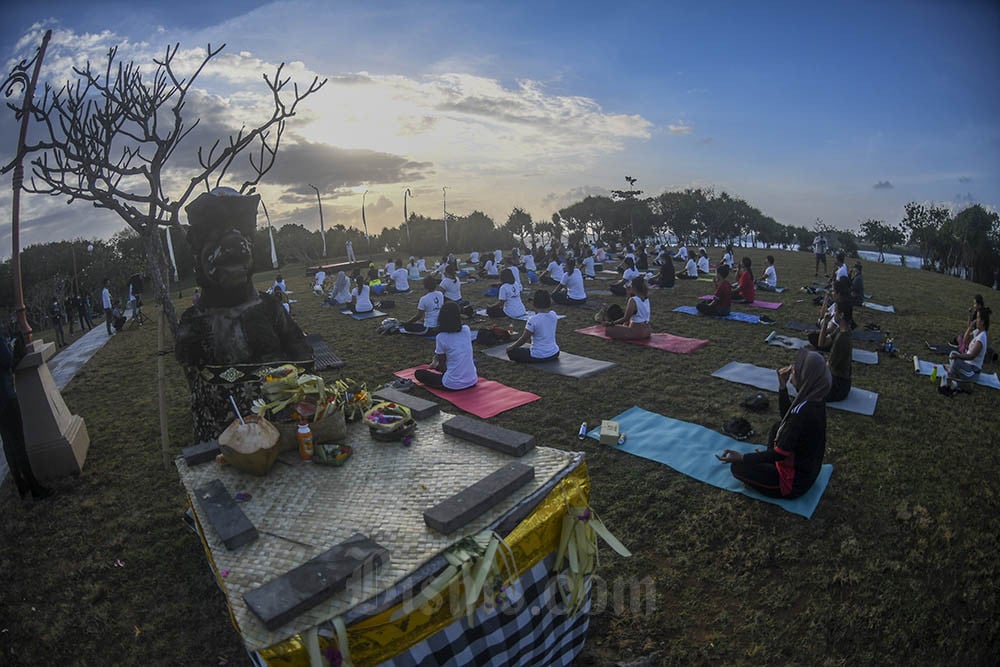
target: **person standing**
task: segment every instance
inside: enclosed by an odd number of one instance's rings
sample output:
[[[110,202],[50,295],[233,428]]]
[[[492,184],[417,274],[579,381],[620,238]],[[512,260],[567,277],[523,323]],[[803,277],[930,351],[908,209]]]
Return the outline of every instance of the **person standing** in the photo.
[[[19,333],[16,353],[10,338],[6,335],[0,336],[0,438],[2,438],[5,457],[20,497],[23,498],[30,492],[35,501],[52,496],[52,490],[41,485],[34,476],[26,449],[21,412],[15,386],[13,371],[23,356],[23,343]]]
[[[65,335],[63,329],[63,321],[64,315],[61,306],[57,297],[53,296],[49,308],[49,314],[55,332],[56,342],[58,347],[66,347]]]
[[[72,295],[68,295],[64,300],[63,307],[64,316],[67,321],[69,330],[69,334],[72,339],[74,332],[74,326],[75,322],[74,311],[75,311],[74,302]],[[81,325],[81,331],[83,330]]]
[[[813,247],[815,255],[815,272],[814,277],[818,277],[819,264],[822,263],[824,268],[824,275],[826,276],[828,272],[826,260],[827,248],[827,241],[822,231],[819,231],[813,241]]]
[[[353,245],[351,240],[346,240],[346,249],[347,257],[348,261],[352,262],[356,261]]]
[[[81,332],[85,330],[89,331],[93,326],[90,316],[86,298],[81,294],[76,295],[74,303],[80,323]]]
[[[109,279],[105,278],[103,282],[102,297],[102,308],[105,314],[107,332],[109,336],[113,335],[112,324],[112,300],[109,288]]]

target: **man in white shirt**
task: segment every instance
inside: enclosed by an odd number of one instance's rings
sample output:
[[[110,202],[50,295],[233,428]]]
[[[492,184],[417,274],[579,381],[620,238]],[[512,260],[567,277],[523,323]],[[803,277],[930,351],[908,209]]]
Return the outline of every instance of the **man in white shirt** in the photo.
[[[710,263],[705,249],[701,248],[699,251],[699,256],[697,260],[697,268],[700,273],[706,275],[710,273]]]
[[[109,336],[113,335],[112,324],[112,300],[109,288],[109,279],[105,278],[103,282],[102,297],[102,307],[105,312],[107,332]]]
[[[347,257],[348,261],[352,262],[356,261],[355,255],[352,242],[348,239],[346,242],[346,249]]]
[[[480,260],[479,257],[480,255],[478,251],[472,251],[469,258],[469,263],[474,265],[478,265]]]
[[[564,274],[559,285],[551,294],[553,302],[569,305],[580,305],[586,303],[587,296],[584,286],[583,275],[580,270],[576,268],[576,263],[574,259],[567,259]]]
[[[595,260],[592,254],[588,253],[588,255],[583,259],[582,264],[583,269],[582,271],[584,278],[591,279],[595,279]]]
[[[777,284],[776,271],[774,264],[775,260],[773,256],[769,255],[766,258],[766,265],[762,274],[756,285],[758,289],[765,291],[776,291]]]
[[[551,285],[559,285],[564,275],[564,271],[557,258],[553,256],[546,269],[540,277],[540,281],[544,284]]]
[[[678,251],[671,257],[676,261],[688,262],[688,250],[684,244],[679,244]]]
[[[396,292],[408,292],[410,289],[408,281],[409,273],[406,267],[402,265],[402,260],[397,261],[399,267],[395,269],[388,275],[392,282],[390,285],[390,289]]]
[[[818,276],[819,265],[822,263],[824,268],[824,275],[826,275],[827,269],[826,257],[828,245],[823,233],[819,232],[813,240],[813,247],[816,261],[815,266],[815,276]]]

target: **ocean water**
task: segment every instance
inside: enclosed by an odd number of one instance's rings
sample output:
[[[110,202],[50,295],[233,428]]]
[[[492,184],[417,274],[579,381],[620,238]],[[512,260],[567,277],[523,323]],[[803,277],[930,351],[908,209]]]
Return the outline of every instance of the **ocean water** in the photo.
[[[905,257],[907,267],[917,269],[921,268],[921,258],[910,255],[902,255],[888,252],[883,254],[886,265],[887,264],[900,265],[901,257]],[[878,262],[878,251],[872,251],[858,250],[859,257],[867,261],[874,262]]]

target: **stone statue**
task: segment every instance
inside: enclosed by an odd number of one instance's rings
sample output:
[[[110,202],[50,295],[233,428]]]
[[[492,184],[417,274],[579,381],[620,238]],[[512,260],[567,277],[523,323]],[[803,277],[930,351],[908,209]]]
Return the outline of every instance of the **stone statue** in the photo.
[[[229,398],[231,393],[243,413],[248,413],[253,399],[259,395],[260,381],[271,367],[290,362],[309,368],[313,362],[313,355],[300,328],[275,298],[256,289],[253,284],[253,240],[259,195],[242,196],[230,188],[218,188],[201,195],[185,208],[189,223],[187,238],[194,255],[194,268],[201,295],[199,302],[183,313],[178,326],[175,349],[176,357],[184,369],[191,389],[191,405],[197,442],[215,439],[235,417]]]

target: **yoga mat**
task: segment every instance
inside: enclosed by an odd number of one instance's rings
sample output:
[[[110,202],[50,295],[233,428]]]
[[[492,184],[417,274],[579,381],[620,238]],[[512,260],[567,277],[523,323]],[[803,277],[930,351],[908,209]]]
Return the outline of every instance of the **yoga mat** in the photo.
[[[773,331],[765,340],[766,344],[792,350],[797,350],[805,347],[809,345],[808,340],[780,335]],[[873,365],[878,363],[878,356],[877,352],[852,348],[852,360],[855,362]]]
[[[935,364],[929,361],[921,360],[914,356],[914,370],[921,375],[931,376],[933,367],[937,365],[939,377],[947,373],[947,371],[944,364]],[[975,378],[975,383],[984,386],[996,389],[1000,389],[1000,379],[996,373],[988,374],[982,372]]]
[[[613,339],[606,335],[604,325],[595,325],[590,327],[576,330],[576,333],[594,336],[608,340],[615,340],[681,354],[687,354],[698,350],[709,344],[708,340],[681,337],[667,333],[653,333],[650,339],[644,340]]]
[[[775,310],[781,307],[784,303],[780,302],[773,302],[756,300],[751,303],[741,305],[747,305],[760,308]],[[712,295],[704,295],[698,298],[700,300],[710,300],[715,297]]]
[[[364,313],[354,313],[348,309],[346,310],[341,310],[340,312],[351,317],[356,320],[363,320],[387,315],[379,310],[375,310]]]
[[[761,321],[760,316],[735,311],[731,311],[729,315],[723,317],[715,316],[708,316],[717,319],[736,321],[747,323],[757,324]],[[675,312],[697,316],[701,315],[694,306],[679,306],[672,311]]]
[[[422,385],[413,377],[416,369],[427,368],[427,364],[393,373],[398,377],[410,379],[434,395],[447,401],[459,408],[484,419],[492,417],[506,411],[540,399],[538,395],[509,387],[498,382],[479,377],[477,385],[468,389],[457,391],[451,391]]]
[[[863,307],[883,312],[891,313],[895,313],[894,307],[891,305],[881,305],[870,301],[866,301],[862,304]]]
[[[320,334],[310,334],[305,336],[305,341],[313,350],[315,362],[315,370],[319,371],[342,368],[346,362],[339,358],[332,350]]]
[[[745,495],[764,502],[776,505],[790,512],[808,518],[812,516],[831,478],[833,465],[824,464],[817,479],[807,493],[795,499],[782,499],[769,497],[749,488],[732,476],[729,465],[720,462],[713,456],[727,449],[749,454],[761,446],[750,443],[741,442],[706,427],[670,418],[637,407],[633,407],[612,419],[619,423],[620,431],[626,435],[625,443],[615,448],[628,453],[662,463],[685,475],[718,488]],[[589,437],[599,441],[599,427],[587,433]]]
[[[859,328],[852,331],[852,340],[863,342],[875,342],[879,343],[883,342],[883,335],[881,331],[870,331]],[[784,325],[786,329],[809,332],[818,331],[818,324],[790,321]]]
[[[952,351],[958,349],[947,344],[933,345],[926,341],[924,341],[930,351],[939,354],[943,354],[947,355]]]
[[[736,362],[731,362],[711,375],[729,381],[755,387],[760,389],[775,392],[779,390],[776,369],[759,367],[752,364]],[[870,416],[874,414],[879,394],[853,386],[847,398],[843,401],[826,403],[828,407]],[[790,395],[795,396],[795,387],[788,385]]]
[[[505,315],[494,319],[502,319],[502,317],[506,317],[509,319],[513,319],[523,321],[527,321],[531,316],[535,314],[535,311],[528,310],[524,315],[512,318]],[[480,308],[475,310],[476,315],[479,315],[485,317],[489,317],[485,308]],[[557,319],[561,319],[566,317],[566,315],[557,313]]]
[[[575,355],[561,350],[559,356],[556,360],[545,362],[522,363],[521,366],[540,369],[552,373],[568,377],[581,378],[589,377],[607,370],[615,366],[615,362],[603,361]],[[486,355],[500,360],[511,362],[506,353],[507,345],[503,344],[483,350]]]

